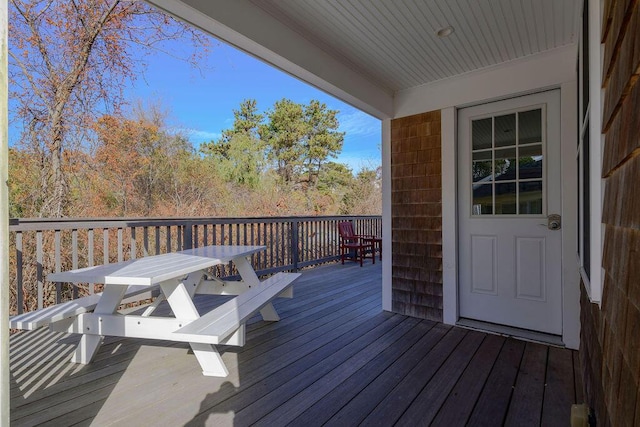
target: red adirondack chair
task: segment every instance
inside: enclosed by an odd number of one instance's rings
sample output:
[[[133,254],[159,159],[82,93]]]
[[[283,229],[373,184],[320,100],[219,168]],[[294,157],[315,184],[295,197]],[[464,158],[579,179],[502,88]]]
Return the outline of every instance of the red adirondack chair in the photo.
[[[350,259],[363,265],[363,260],[370,257],[375,265],[375,259],[374,242],[375,236],[360,235],[356,235],[353,228],[353,224],[348,221],[338,223],[338,226],[341,240],[340,242],[341,258],[342,264],[344,264],[345,258]]]

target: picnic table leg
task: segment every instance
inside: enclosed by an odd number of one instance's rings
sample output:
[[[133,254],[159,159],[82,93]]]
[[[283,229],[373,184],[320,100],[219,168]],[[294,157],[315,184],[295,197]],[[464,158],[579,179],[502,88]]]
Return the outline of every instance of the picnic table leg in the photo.
[[[71,361],[74,363],[86,364],[90,363],[97,351],[102,342],[103,337],[98,335],[82,335],[79,343],[77,347],[72,356]]]
[[[200,365],[205,376],[224,377],[228,377],[228,371],[219,353],[215,347],[211,344],[193,343],[189,343]]]
[[[95,308],[94,313],[99,314],[114,314],[118,308],[127,290],[127,286],[120,286],[110,285],[105,287],[103,292]],[[76,363],[86,364],[90,363],[102,343],[103,337],[99,335],[91,335],[83,334],[77,347],[70,361]]]
[[[261,282],[247,258],[242,257],[234,261],[236,267],[244,283],[249,287],[258,285]],[[263,320],[268,321],[278,321],[281,319],[270,301],[268,304],[263,307],[260,311]]]
[[[260,313],[264,321],[278,321],[281,319],[273,306],[271,302],[268,302],[260,311]]]
[[[204,276],[204,273],[200,271],[191,273],[183,280],[183,283],[190,295],[192,299],[195,294],[196,290],[202,280]],[[142,315],[144,317],[149,317],[159,306],[166,298],[164,294],[160,293],[154,302],[146,308]]]
[[[194,320],[200,317],[198,312],[192,300],[191,290],[187,289],[189,282],[186,287],[184,282],[171,281],[159,284],[176,318]],[[212,344],[194,343],[189,343],[203,371],[203,375],[208,376],[225,377],[228,375],[228,371],[217,349]]]

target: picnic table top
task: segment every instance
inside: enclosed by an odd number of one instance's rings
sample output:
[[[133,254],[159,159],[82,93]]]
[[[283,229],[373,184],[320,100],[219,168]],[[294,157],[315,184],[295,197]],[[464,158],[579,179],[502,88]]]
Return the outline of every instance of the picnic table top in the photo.
[[[98,283],[120,285],[136,285],[151,286],[169,279],[182,277],[189,273],[227,262],[265,250],[266,246],[244,246],[219,245],[215,246],[206,246],[182,251],[150,256],[112,264],[108,264],[55,273],[47,275],[48,280],[54,282],[85,283]]]

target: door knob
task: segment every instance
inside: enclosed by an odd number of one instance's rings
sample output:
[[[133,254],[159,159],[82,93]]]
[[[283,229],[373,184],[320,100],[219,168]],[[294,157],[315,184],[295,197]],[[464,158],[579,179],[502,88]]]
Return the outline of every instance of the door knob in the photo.
[[[553,230],[557,230],[561,229],[561,216],[557,214],[552,214],[547,217],[548,221],[547,225],[548,229]]]

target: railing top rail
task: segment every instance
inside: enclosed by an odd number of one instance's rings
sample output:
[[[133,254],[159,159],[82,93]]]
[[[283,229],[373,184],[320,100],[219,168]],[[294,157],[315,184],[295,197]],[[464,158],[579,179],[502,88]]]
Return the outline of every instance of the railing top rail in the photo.
[[[147,227],[181,225],[228,224],[275,223],[298,221],[319,221],[361,219],[379,219],[381,215],[333,215],[329,216],[289,216],[267,217],[201,217],[147,218],[16,218],[10,219],[10,231],[16,232],[23,231],[35,231],[62,230],[129,227]]]

